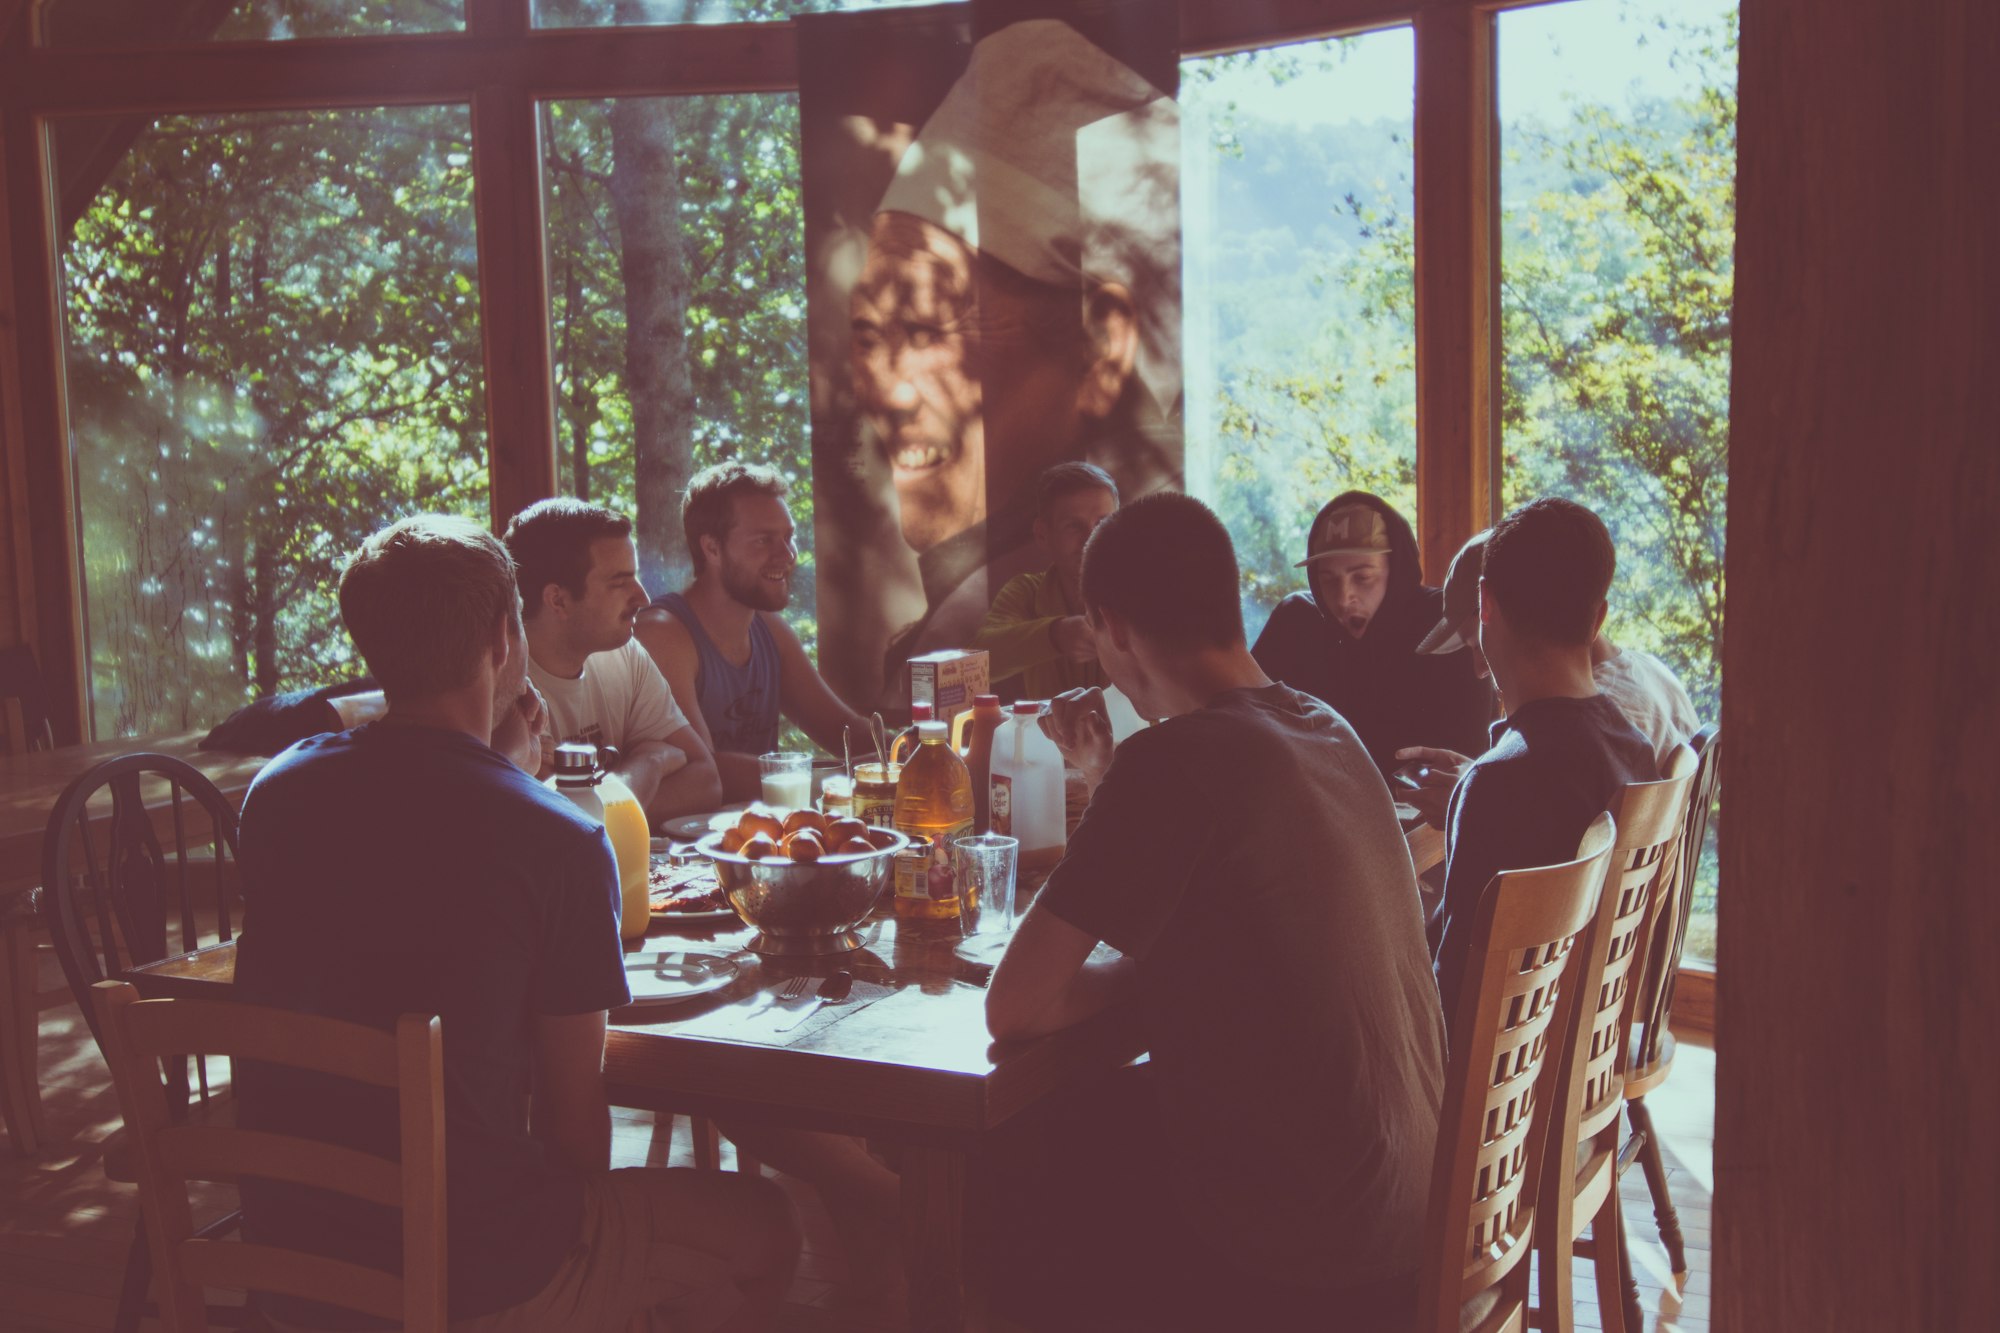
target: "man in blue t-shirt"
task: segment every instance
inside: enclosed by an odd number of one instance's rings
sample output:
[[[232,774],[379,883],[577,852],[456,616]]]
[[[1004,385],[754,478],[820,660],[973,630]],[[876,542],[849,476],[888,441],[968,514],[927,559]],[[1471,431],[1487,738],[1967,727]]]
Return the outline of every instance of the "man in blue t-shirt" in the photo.
[[[388,1028],[400,1013],[438,1014],[443,1022],[449,1306],[454,1330],[620,1330],[647,1312],[703,1328],[768,1316],[788,1284],[798,1242],[785,1198],[761,1180],[692,1171],[609,1170],[610,1123],[601,1070],[607,1010],[628,1000],[617,930],[618,875],[603,827],[532,778],[543,720],[541,700],[529,686],[513,562],[493,535],[464,519],[418,515],[372,536],[348,563],[339,588],[342,618],[389,703],[380,721],[302,741],[269,764],[247,794],[240,827],[247,918],[236,971],[242,999]],[[386,1091],[247,1062],[238,1072],[243,1123],[397,1156],[396,1104]],[[268,1182],[244,1181],[245,1237],[397,1272],[401,1251],[394,1216],[384,1208]],[[351,1313],[265,1296],[268,1313],[291,1328],[372,1327]]]
[[[1491,747],[1458,775],[1446,809],[1447,865],[1444,893],[1429,927],[1445,1017],[1451,1023],[1469,966],[1470,930],[1479,900],[1495,873],[1570,861],[1585,830],[1624,784],[1658,780],[1654,746],[1594,683],[1591,646],[1605,619],[1616,556],[1609,534],[1595,513],[1566,499],[1545,498],[1524,505],[1496,524],[1486,543],[1478,599],[1478,647],[1510,712],[1491,728]],[[1398,756],[1432,763],[1448,781],[1463,757],[1435,750],[1405,749]]]

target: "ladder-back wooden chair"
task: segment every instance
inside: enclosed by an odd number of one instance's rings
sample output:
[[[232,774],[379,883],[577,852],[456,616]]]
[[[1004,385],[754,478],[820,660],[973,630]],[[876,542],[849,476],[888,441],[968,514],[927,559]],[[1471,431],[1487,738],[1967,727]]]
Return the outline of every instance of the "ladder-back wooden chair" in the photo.
[[[167,755],[135,754],[104,761],[77,778],[58,798],[44,835],[42,912],[65,978],[100,1046],[105,1046],[92,988],[134,966],[232,939],[235,917],[237,818],[234,808],[199,770]],[[145,1312],[150,1270],[143,1215],[132,1239],[114,1327],[121,1333],[136,1329]],[[233,1109],[222,1099],[211,1100],[207,1064],[195,1060],[195,1118],[222,1119]],[[136,1180],[128,1141],[108,1143],[102,1163],[108,1178],[130,1184]],[[168,1085],[183,1106],[191,1094],[186,1060],[167,1064]],[[207,1228],[217,1234],[235,1227],[241,1216],[232,1212]]]
[[[1549,1125],[1554,1068],[1569,1014],[1575,1011],[1572,976],[1597,911],[1615,839],[1612,817],[1603,814],[1588,828],[1575,860],[1555,866],[1501,872],[1485,889],[1472,923],[1471,967],[1449,1023],[1449,1053],[1419,1282],[1419,1333],[1511,1333],[1527,1327],[1531,1249]]]
[[[1618,1190],[1624,1055],[1628,1032],[1628,999],[1660,884],[1676,878],[1685,807],[1698,761],[1683,745],[1670,756],[1665,779],[1627,785],[1614,795],[1610,813],[1616,825],[1615,847],[1587,953],[1577,961],[1577,1010],[1555,1066],[1550,1137],[1535,1240],[1539,1297],[1536,1325],[1553,1333],[1572,1333],[1575,1327],[1571,1261],[1585,1226],[1589,1225],[1603,1333],[1627,1333],[1627,1265]]]
[[[441,1333],[446,1327],[444,1124],[440,1022],[436,1017],[402,1016],[393,1033],[322,1017],[231,1002],[140,998],[129,983],[103,982],[94,989],[99,1030],[137,1161],[143,1212],[161,1284],[160,1316],[168,1333],[197,1333],[209,1327],[203,1288],[285,1294],[393,1321],[409,1333]],[[233,1126],[177,1124],[161,1065],[189,1053],[262,1061],[395,1090],[399,1101],[399,1162],[347,1147]],[[237,1182],[247,1176],[308,1187],[401,1209],[402,1276],[318,1255],[250,1242],[219,1242],[194,1231],[187,1190],[189,1181]]]
[[[1677,1282],[1684,1282],[1688,1272],[1684,1236],[1671,1197],[1658,1139],[1643,1098],[1665,1082],[1674,1064],[1675,1042],[1670,1023],[1675,986],[1685,944],[1695,886],[1711,811],[1719,787],[1720,729],[1711,723],[1689,740],[1688,747],[1699,759],[1687,807],[1677,875],[1654,914],[1647,957],[1647,978],[1635,993],[1624,1090],[1626,1110],[1633,1133],[1627,1152],[1635,1152],[1644,1172],[1654,1207],[1655,1221]]]

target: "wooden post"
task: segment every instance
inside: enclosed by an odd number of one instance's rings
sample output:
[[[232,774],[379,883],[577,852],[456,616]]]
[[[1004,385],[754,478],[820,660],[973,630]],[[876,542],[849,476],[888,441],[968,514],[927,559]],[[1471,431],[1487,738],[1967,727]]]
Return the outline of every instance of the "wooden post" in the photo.
[[[1728,1024],[1718,1043],[1714,1239],[1716,1330],[1989,1328],[2000,1305],[2000,1227],[1992,1187],[2000,1178],[2000,1072],[1990,1040],[2000,999],[1992,946],[2000,937],[2000,690],[2000,541],[2000,266],[1994,255],[1993,166],[2000,161],[2000,9],[1987,0],[1848,0],[1835,18],[1823,0],[1764,0],[1743,6],[1723,705],[1728,813],[1721,826],[1719,999]]]
[[[1492,521],[1499,494],[1499,210],[1494,15],[1452,4],[1416,14],[1415,185],[1415,245],[1417,345],[1417,526],[1427,578],[1441,582],[1451,556],[1468,536]]]
[[[20,451],[25,492],[14,512],[25,512],[33,563],[33,641],[47,691],[51,726],[58,746],[88,740],[86,682],[80,619],[81,597],[71,473],[71,456],[65,411],[61,326],[56,297],[56,257],[46,161],[48,152],[39,117],[21,106],[9,106],[4,113],[6,213],[11,242],[16,378],[21,401],[6,409],[21,431],[9,446]]]
[[[543,231],[542,147],[534,97],[519,85],[487,84],[474,92],[472,122],[481,325],[485,359],[491,519],[497,531],[530,502],[556,494],[557,482],[549,304]],[[526,0],[474,0],[467,14],[471,34],[484,39],[518,39],[527,35],[530,19]]]

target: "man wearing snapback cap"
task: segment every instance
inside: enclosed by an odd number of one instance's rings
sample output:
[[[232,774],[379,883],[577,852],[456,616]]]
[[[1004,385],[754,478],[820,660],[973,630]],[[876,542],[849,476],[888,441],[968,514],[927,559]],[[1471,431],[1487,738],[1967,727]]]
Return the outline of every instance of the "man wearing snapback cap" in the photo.
[[[1287,596],[1275,609],[1252,650],[1262,669],[1273,678],[1321,699],[1349,721],[1385,774],[1397,766],[1396,751],[1418,745],[1465,752],[1481,751],[1492,712],[1492,693],[1468,654],[1420,655],[1416,647],[1442,614],[1442,593],[1422,584],[1417,544],[1409,523],[1382,499],[1364,492],[1349,490],[1324,506],[1311,526],[1306,556],[1297,566],[1307,570],[1308,590]]]

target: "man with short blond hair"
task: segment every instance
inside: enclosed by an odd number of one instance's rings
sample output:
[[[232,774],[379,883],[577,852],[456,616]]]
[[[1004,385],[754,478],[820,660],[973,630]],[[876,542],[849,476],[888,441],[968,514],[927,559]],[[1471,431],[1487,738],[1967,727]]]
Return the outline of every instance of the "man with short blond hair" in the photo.
[[[448,1311],[456,1333],[512,1333],[559,1327],[579,1333],[618,1333],[637,1316],[699,1327],[750,1327],[776,1309],[796,1258],[797,1235],[783,1196],[764,1182],[693,1171],[609,1170],[610,1123],[601,1068],[607,1010],[628,1001],[618,934],[616,867],[602,825],[530,776],[542,706],[529,684],[513,562],[492,534],[464,519],[419,515],[368,538],[343,572],[341,614],[388,701],[381,720],[303,740],[266,766],[246,795],[239,833],[247,920],[235,975],[241,999],[388,1029],[401,1013],[438,1014],[444,1032]],[[349,1082],[244,1061],[236,1069],[242,1124],[395,1157],[395,1100]],[[396,1273],[401,1255],[393,1209],[248,1178],[241,1184],[246,1238]],[[279,1328],[352,1328],[352,1316],[278,1295],[258,1298]]]

